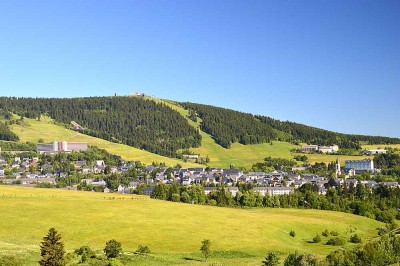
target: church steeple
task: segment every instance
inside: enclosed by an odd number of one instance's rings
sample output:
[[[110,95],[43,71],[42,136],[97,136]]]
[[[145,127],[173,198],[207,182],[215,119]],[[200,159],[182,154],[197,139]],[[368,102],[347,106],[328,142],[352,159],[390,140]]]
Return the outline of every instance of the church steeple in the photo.
[[[337,156],[335,170],[336,170],[335,173],[336,179],[340,174],[341,176],[341,169],[339,159]]]

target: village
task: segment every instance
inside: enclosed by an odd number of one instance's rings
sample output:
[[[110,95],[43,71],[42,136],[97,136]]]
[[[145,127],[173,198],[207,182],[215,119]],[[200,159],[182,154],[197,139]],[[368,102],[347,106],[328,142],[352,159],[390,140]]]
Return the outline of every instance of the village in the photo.
[[[101,158],[97,158],[91,163],[84,160],[71,161],[68,171],[62,171],[59,166],[54,165],[48,160],[43,161],[41,156],[52,154],[82,152],[88,149],[87,143],[52,142],[54,143],[36,145],[40,156],[34,157],[21,157],[17,154],[7,161],[4,156],[0,156],[0,183],[5,184],[24,186],[61,187],[73,190],[85,190],[109,193],[113,192],[127,194],[136,193],[139,186],[144,186],[143,194],[149,195],[153,193],[155,185],[161,183],[166,185],[177,184],[181,186],[202,185],[205,193],[207,195],[222,185],[228,189],[234,197],[239,190],[238,184],[252,184],[254,192],[258,192],[263,196],[268,194],[271,196],[288,194],[305,184],[315,185],[318,189],[318,193],[324,195],[329,187],[350,186],[355,186],[359,183],[372,188],[380,186],[399,187],[398,182],[377,182],[371,179],[366,180],[354,175],[363,173],[378,174],[380,169],[374,169],[374,163],[372,159],[356,160],[346,160],[344,168],[340,166],[339,160],[336,161],[334,173],[326,171],[326,175],[311,173],[307,171],[309,167],[293,167],[287,170],[276,170],[269,172],[248,172],[234,168],[217,168],[203,167],[193,168],[171,167],[152,165],[143,166],[140,162],[127,162],[118,156],[114,156],[115,165],[109,165]],[[112,186],[106,176],[124,176],[123,180],[119,178],[114,179]]]

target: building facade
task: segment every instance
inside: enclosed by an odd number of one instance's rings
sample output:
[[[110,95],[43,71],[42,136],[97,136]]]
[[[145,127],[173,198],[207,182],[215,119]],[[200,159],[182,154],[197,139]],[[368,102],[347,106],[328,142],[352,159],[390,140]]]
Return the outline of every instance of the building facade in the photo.
[[[86,151],[88,148],[88,143],[82,142],[67,142],[65,141],[59,142],[56,141],[52,143],[38,143],[37,146],[37,151],[41,154],[52,154],[64,152],[71,152],[75,151],[77,152]]]
[[[357,171],[373,171],[374,169],[374,164],[372,159],[365,159],[363,160],[346,160],[345,163],[345,168],[348,169],[353,169]]]

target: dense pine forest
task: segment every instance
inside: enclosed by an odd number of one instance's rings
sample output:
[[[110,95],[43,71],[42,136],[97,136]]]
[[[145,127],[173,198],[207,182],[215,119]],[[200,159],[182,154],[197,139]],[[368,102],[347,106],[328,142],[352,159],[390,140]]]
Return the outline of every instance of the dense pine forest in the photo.
[[[238,142],[244,144],[264,143],[273,140],[283,140],[295,143],[301,142],[319,145],[329,145],[336,144],[343,148],[350,148],[361,149],[360,143],[369,144],[395,144],[400,143],[400,138],[393,138],[377,136],[370,136],[346,134],[338,133],[287,121],[281,121],[264,116],[257,116],[228,109],[201,104],[187,103],[180,103],[184,108],[188,109],[191,113],[196,112],[198,116],[202,119],[201,126],[202,130],[213,136],[216,142],[222,146],[228,148],[233,143]]]
[[[46,114],[58,122],[69,125],[71,121],[75,121],[84,128],[84,133],[104,139],[122,143],[149,151],[157,154],[174,157],[177,150],[182,149],[199,146],[201,142],[201,137],[197,131],[186,122],[188,121],[177,112],[166,106],[141,97],[99,97],[63,99],[55,98],[12,98],[0,97],[0,108],[5,112],[11,112],[24,117],[40,119],[40,116]],[[0,123],[0,128],[3,140],[15,140],[15,136]]]
[[[249,114],[222,108],[199,104],[189,103],[181,103],[182,106],[190,111],[190,113],[196,112],[197,114],[202,120],[200,125],[202,130],[211,135],[218,144],[228,149],[232,143],[238,142],[242,144],[253,144],[269,142],[278,138],[278,133],[269,125],[256,120],[252,114]]]

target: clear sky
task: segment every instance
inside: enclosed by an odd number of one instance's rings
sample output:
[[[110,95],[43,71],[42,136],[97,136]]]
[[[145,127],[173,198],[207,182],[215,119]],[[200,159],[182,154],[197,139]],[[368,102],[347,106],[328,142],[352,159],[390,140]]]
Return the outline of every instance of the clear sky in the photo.
[[[339,132],[400,137],[400,1],[319,0],[315,1],[284,0],[178,0],[153,1],[149,0],[46,0],[0,0],[0,95],[24,97],[67,97],[119,95],[141,92],[161,98],[209,104],[280,119],[294,121]]]

